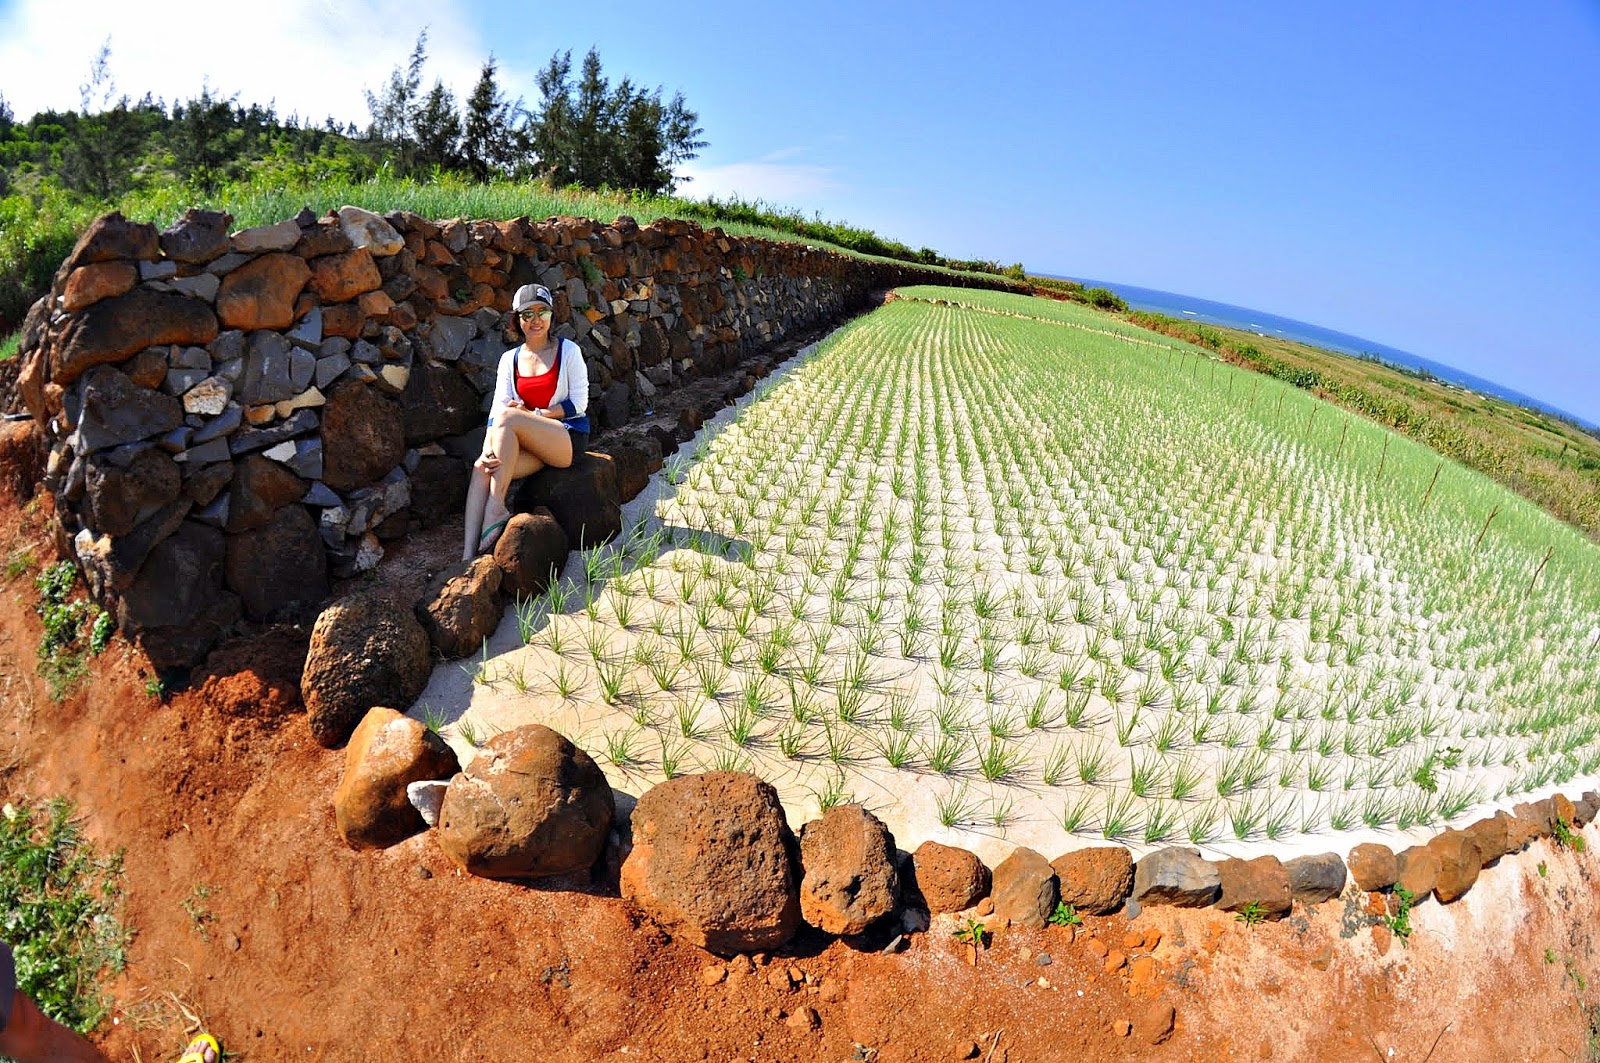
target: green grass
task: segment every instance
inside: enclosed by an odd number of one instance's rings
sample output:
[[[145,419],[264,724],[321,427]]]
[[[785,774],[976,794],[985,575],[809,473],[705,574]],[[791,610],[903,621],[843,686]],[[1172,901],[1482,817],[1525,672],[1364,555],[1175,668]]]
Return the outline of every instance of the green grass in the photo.
[[[95,1028],[110,1009],[102,983],[124,969],[130,934],[120,921],[121,855],[99,856],[72,818],[71,805],[60,799],[44,805],[6,805],[0,820],[0,928],[16,954],[18,987],[47,1014],[82,1033]]]
[[[71,562],[63,560],[52,564],[36,577],[35,585],[40,597],[35,608],[43,625],[43,634],[37,653],[39,673],[47,682],[52,697],[59,701],[88,673],[88,657],[103,651],[115,631],[114,621],[97,606],[80,596],[74,595],[77,572]]]
[[[21,334],[20,330],[0,338],[0,361],[4,361],[15,357],[19,352],[21,340]]]

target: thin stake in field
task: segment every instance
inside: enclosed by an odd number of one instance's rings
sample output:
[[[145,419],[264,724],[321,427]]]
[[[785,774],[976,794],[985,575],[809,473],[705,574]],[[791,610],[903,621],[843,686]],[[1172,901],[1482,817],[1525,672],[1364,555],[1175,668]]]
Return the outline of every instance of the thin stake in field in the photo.
[[[1535,584],[1540,575],[1553,554],[1554,548],[1554,544],[1548,546],[1544,556],[1532,575],[1525,597],[1531,596]]]
[[[1419,514],[1426,509],[1432,493],[1437,482],[1442,468],[1442,461],[1436,467],[1434,474],[1418,508]]]
[[[1375,481],[1381,478],[1383,472],[1385,467],[1388,448],[1393,436],[1386,434],[1384,439],[1384,443],[1379,466],[1374,476]]]
[[[1479,534],[1473,548],[1473,552],[1476,553],[1480,546],[1486,534],[1490,524],[1500,512],[1500,506],[1496,505],[1489,513]]]

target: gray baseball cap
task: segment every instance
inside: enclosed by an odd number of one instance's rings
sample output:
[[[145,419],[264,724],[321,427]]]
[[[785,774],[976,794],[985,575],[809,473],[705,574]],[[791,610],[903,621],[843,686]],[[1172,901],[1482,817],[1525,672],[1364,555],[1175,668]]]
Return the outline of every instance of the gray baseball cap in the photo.
[[[520,287],[514,294],[512,310],[518,312],[537,304],[553,308],[553,298],[548,288],[542,285],[534,284],[528,284]]]

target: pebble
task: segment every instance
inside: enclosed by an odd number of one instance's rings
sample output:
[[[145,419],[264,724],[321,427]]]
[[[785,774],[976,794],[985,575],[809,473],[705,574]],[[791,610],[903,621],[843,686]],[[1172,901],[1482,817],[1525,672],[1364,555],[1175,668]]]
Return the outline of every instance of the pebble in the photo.
[[[955,1058],[959,1060],[968,1060],[977,1058],[981,1050],[977,1042],[973,1041],[966,1041],[957,1043],[955,1051]]]
[[[995,903],[992,897],[984,897],[977,906],[976,911],[980,917],[992,915],[995,908]]]
[[[416,867],[416,877],[425,880],[431,879],[433,876],[432,872],[427,868],[420,865]]]
[[[821,1023],[819,1014],[812,1007],[801,1007],[788,1018],[787,1025],[792,1028],[800,1030],[814,1030],[820,1027]]]
[[[713,986],[724,981],[728,973],[726,968],[720,965],[712,965],[704,968],[701,973],[701,981],[708,986]]]
[[[1113,1022],[1113,1030],[1118,1037],[1125,1037],[1130,1035],[1132,1030],[1132,1023],[1125,1019]]]
[[[1035,964],[1042,967],[1047,967],[1052,965],[1053,961],[1052,956],[1047,952],[1042,952],[1034,959]]]

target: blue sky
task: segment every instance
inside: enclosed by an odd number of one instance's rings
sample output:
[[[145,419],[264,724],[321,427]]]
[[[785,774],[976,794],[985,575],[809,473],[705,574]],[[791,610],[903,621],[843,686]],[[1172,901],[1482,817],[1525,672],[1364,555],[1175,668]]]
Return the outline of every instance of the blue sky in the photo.
[[[598,47],[608,72],[683,91],[711,141],[684,191],[746,194],[872,228],[914,246],[1191,294],[1290,316],[1409,350],[1519,389],[1600,423],[1600,2],[1556,0],[1512,6],[1472,1],[1319,5],[1149,2],[1137,4],[682,3],[602,15],[587,5],[296,0],[264,6],[170,0],[160,11],[101,0],[76,3],[70,23],[44,0],[0,1],[0,89],[19,111],[75,106],[90,56],[108,34],[119,90],[178,98],[210,86],[312,115],[364,120],[363,87],[377,88],[425,25],[432,39],[430,73],[465,94],[487,54],[498,57],[507,90],[533,100],[533,74],[556,49]]]

